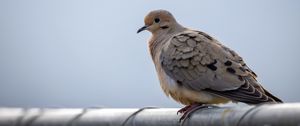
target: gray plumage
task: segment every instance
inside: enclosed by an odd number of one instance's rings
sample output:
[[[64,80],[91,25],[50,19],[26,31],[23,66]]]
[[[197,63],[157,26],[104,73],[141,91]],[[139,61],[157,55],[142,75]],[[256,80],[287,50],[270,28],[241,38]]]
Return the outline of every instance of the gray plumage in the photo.
[[[149,48],[160,82],[161,86],[166,94],[182,104],[191,105],[191,104],[200,103],[210,104],[223,103],[230,101],[244,102],[250,104],[256,104],[266,102],[282,102],[279,98],[275,97],[261,86],[256,79],[256,74],[247,66],[243,60],[237,53],[225,46],[209,35],[203,32],[186,28],[178,23],[170,12],[163,10],[156,10],[150,12],[145,18],[145,26],[138,30],[139,33],[144,30],[148,30],[153,34],[149,42]]]
[[[272,102],[276,101],[281,102],[280,100],[272,95],[264,93],[266,92],[260,85],[255,78],[256,78],[256,74],[245,64],[243,60],[238,54],[221,44],[219,42],[203,32],[191,30],[186,30],[175,35],[165,44],[160,57],[162,67],[167,74],[169,76],[184,86],[193,90],[203,90],[232,99],[235,101],[239,101],[251,104],[254,104],[260,102]]]

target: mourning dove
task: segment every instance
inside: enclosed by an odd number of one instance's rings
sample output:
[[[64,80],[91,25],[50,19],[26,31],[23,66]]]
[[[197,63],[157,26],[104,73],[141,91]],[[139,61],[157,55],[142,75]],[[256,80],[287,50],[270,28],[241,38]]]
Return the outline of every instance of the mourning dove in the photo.
[[[236,52],[221,44],[218,40],[203,32],[186,28],[178,23],[172,15],[171,13],[165,10],[153,10],[144,18],[145,25],[137,31],[138,33],[142,31],[147,30],[151,32],[152,36],[149,42],[149,48],[160,82],[162,88],[166,95],[171,97],[175,100],[187,106],[178,112],[184,112],[193,105],[198,104],[213,104],[226,103],[230,101],[237,102],[243,102],[249,104],[256,104],[268,102],[279,103],[282,101],[263,88],[256,79],[257,75],[248,67],[240,56]]]

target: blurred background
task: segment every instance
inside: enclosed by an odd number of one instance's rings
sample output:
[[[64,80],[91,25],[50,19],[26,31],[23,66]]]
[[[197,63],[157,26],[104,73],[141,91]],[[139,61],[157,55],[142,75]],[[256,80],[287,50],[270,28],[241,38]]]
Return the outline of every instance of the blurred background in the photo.
[[[260,0],[242,1],[238,0],[222,1],[217,0],[185,1],[178,2],[174,1],[148,0],[119,1],[113,0],[106,1],[90,0],[0,0],[0,106],[5,107],[93,107],[97,106],[110,107],[139,107],[148,106],[171,107],[180,107],[181,105],[166,97],[161,90],[152,61],[148,52],[147,41],[151,34],[147,32],[136,34],[137,29],[144,25],[143,20],[145,15],[150,11],[156,9],[166,9],[173,13],[179,22],[187,27],[204,31],[215,37],[224,44],[233,49],[241,55],[249,66],[258,74],[259,80],[266,88],[286,102],[300,102],[300,84],[298,80],[300,73],[300,1],[294,0],[281,1],[277,0]]]

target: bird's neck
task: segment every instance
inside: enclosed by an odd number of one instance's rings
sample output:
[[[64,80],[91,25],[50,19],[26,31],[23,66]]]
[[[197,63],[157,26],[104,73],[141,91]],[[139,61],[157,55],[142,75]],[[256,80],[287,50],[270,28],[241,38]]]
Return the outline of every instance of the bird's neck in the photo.
[[[153,61],[155,61],[155,59],[158,55],[162,49],[163,45],[167,42],[167,39],[170,39],[171,35],[170,37],[166,35],[162,34],[158,35],[153,34],[153,35],[149,41],[148,44],[151,56]]]
[[[152,58],[152,59],[154,62],[156,58],[157,59],[164,45],[175,35],[186,30],[188,28],[185,28],[178,24],[177,26],[173,28],[168,30],[169,31],[165,31],[160,33],[159,32],[152,34],[152,36],[149,41],[148,43],[149,48]]]

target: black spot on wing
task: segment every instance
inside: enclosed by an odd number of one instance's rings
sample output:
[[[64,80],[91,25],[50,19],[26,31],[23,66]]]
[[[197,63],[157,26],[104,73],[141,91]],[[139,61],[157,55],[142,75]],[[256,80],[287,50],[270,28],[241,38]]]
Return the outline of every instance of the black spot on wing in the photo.
[[[183,87],[182,81],[177,80],[176,83],[177,81],[177,85],[181,87],[182,85]]]
[[[236,72],[233,68],[229,67],[225,70],[227,70],[227,72],[234,74]]]
[[[231,66],[232,64],[232,62],[231,61],[227,61],[223,64],[226,66]]]
[[[214,71],[218,70],[217,69],[217,67],[215,65],[217,62],[215,59],[214,62],[210,64],[207,65],[208,68]]]

